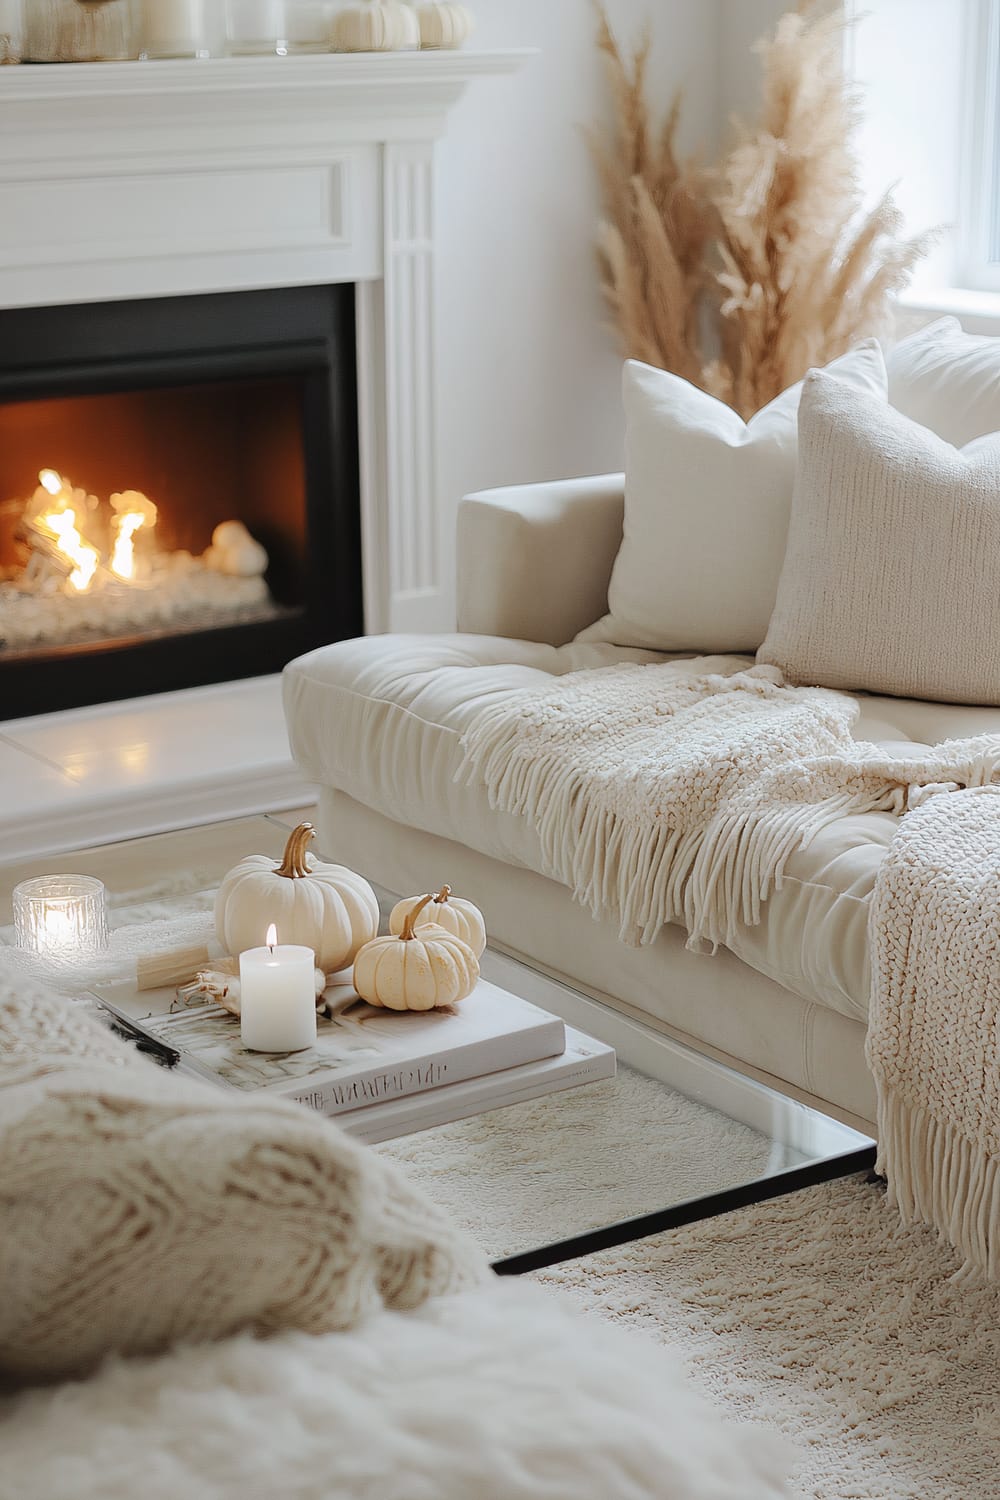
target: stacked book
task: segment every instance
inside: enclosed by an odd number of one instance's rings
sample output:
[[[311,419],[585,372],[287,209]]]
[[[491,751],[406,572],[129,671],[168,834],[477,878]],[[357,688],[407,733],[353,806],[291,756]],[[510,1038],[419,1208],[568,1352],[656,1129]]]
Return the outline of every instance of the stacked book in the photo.
[[[326,996],[332,1019],[320,1023],[316,1047],[284,1055],[248,1051],[242,1047],[239,1021],[214,1003],[177,1008],[174,991],[137,993],[134,986],[118,984],[99,987],[94,992],[112,1017],[184,1070],[223,1086],[264,1091],[300,1102],[333,1117],[352,1135],[371,1144],[615,1075],[614,1049],[567,1027],[559,1018],[482,979],[475,991],[453,1011],[391,1013],[362,1003],[348,984],[331,986]]]

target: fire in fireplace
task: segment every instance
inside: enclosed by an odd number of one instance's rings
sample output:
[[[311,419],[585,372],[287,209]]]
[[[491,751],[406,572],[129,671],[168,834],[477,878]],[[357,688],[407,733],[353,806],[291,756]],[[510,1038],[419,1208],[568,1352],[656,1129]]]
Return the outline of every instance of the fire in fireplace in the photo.
[[[0,703],[4,717],[277,670],[295,653],[362,629],[352,288],[343,286],[0,312]]]
[[[269,556],[240,520],[230,519],[214,527],[210,546],[198,557],[185,549],[163,550],[156,545],[157,505],[137,489],[113,493],[106,504],[51,468],[40,470],[38,485],[14,526],[15,543],[25,558],[0,583],[0,642],[7,653],[114,639],[165,629],[211,628],[273,617],[277,610],[264,578]],[[16,513],[16,501],[7,503]]]

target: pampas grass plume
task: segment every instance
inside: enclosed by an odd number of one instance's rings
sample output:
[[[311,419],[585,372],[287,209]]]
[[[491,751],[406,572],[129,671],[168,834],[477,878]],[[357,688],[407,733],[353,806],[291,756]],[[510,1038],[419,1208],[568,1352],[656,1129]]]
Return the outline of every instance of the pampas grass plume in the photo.
[[[598,4],[598,39],[612,98],[614,122],[610,140],[591,130],[588,138],[606,206],[597,241],[603,291],[625,355],[671,370],[723,399],[748,417],[815,366],[828,363],[863,338],[886,330],[893,296],[903,288],[934,234],[900,239],[901,219],[889,192],[868,214],[863,213],[860,175],[853,140],[861,115],[860,99],[843,73],[843,19],[808,5],[781,18],[772,36],[756,45],[762,62],[763,98],[757,125],[735,124],[733,142],[714,169],[679,157],[675,144],[682,103],[678,95],[659,130],[653,126],[645,93],[652,37],[647,27],[630,62],[622,54],[602,6]],[[719,353],[710,358],[702,332],[707,323]]]

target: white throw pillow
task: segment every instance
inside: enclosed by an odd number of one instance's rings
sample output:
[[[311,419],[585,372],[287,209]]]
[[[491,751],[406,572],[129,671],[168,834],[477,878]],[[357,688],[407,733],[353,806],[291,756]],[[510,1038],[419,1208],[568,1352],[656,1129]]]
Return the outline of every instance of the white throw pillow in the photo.
[[[1000,430],[1000,337],[966,334],[956,318],[946,317],[938,320],[899,342],[887,355],[889,403],[898,410],[959,448],[979,437]]]
[[[795,683],[961,703],[1000,705],[1000,432],[981,437],[960,450],[882,402],[818,371],[808,376],[799,413],[799,459],[788,544],[775,611],[758,661],[777,666]]]
[[[630,360],[625,365],[626,463],[624,535],[609,587],[609,616],[583,635],[619,645],[665,651],[752,652],[763,642],[774,603],[783,559],[794,480],[797,413],[802,383],[789,388],[747,422],[728,406],[675,375]],[[829,366],[840,378],[858,389],[885,396],[885,365],[879,344],[870,339]]]

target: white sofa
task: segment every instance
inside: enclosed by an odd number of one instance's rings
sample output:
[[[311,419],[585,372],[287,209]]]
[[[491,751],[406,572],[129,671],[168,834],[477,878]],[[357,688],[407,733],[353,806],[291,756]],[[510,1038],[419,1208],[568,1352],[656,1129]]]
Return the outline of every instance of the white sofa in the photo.
[[[744,929],[733,949],[708,957],[690,953],[680,928],[670,928],[651,947],[631,949],[619,942],[614,922],[595,922],[566,889],[544,876],[538,836],[525,820],[491,811],[484,789],[455,783],[460,737],[481,704],[555,674],[625,660],[659,660],[654,654],[573,639],[606,612],[607,586],[623,528],[623,478],[617,475],[489,491],[466,498],[459,511],[459,635],[369,637],[324,647],[290,664],[285,673],[285,704],[292,751],[304,774],[319,786],[321,839],[327,851],[395,891],[417,890],[447,879],[484,905],[495,941],[655,1026],[864,1128],[874,1117],[874,1089],[863,1057],[869,984],[867,916],[875,874],[896,822],[888,813],[843,818],[790,860],[782,889],[771,897],[760,927]],[[862,713],[855,735],[892,747],[1000,731],[1000,710],[861,695]]]

